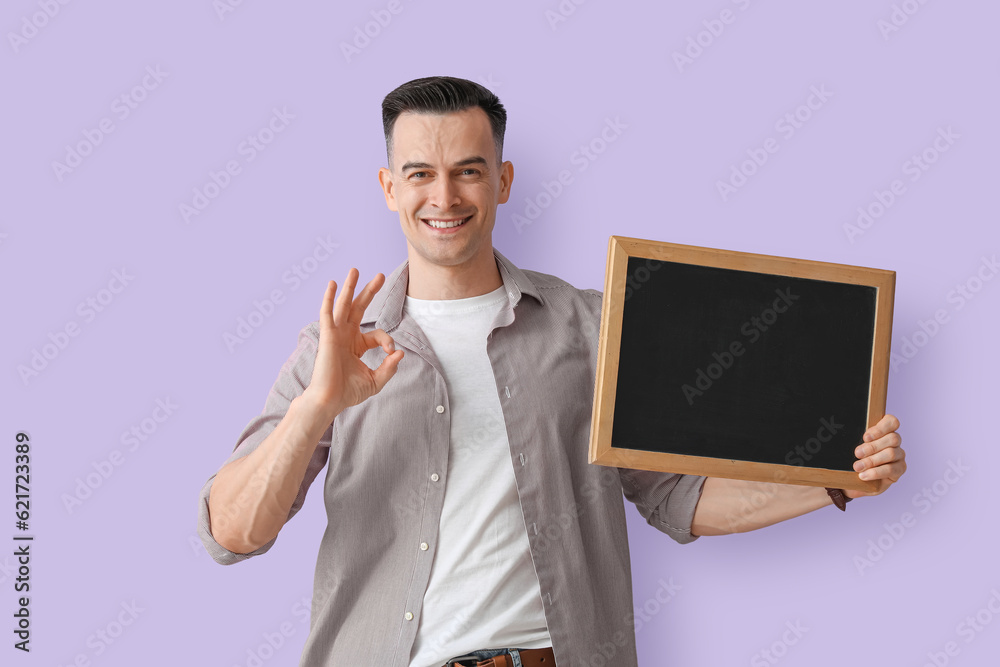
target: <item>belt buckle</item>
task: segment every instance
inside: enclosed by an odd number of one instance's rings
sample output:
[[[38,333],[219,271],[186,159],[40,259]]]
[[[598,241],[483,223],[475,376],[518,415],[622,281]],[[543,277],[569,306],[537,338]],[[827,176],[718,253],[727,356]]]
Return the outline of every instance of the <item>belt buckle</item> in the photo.
[[[451,661],[446,663],[445,667],[510,667],[510,663],[505,654],[482,660],[475,658],[471,658],[477,661],[475,663],[463,661]]]
[[[483,661],[477,662],[476,667],[509,667],[510,663],[507,659],[507,654],[502,654]]]

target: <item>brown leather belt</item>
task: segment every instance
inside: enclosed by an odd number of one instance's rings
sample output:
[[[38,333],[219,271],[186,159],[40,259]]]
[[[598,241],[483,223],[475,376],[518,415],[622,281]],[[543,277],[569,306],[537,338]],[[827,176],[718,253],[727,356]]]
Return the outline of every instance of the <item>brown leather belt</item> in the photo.
[[[555,667],[554,653],[552,648],[545,648],[541,649],[524,649],[518,651],[520,658],[523,667]],[[514,667],[510,656],[505,654],[474,663],[474,667]],[[473,662],[449,662],[447,666],[464,667],[473,667]]]

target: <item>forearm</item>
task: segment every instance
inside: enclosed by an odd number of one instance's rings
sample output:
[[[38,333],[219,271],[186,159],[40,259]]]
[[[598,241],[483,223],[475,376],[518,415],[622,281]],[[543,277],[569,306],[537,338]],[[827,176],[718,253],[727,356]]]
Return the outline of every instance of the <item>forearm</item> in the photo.
[[[810,512],[833,503],[824,488],[818,487],[747,481],[721,478],[707,478],[693,518],[692,534],[703,536],[720,535],[754,530]]]
[[[315,408],[305,394],[291,401],[285,415],[277,426],[252,453],[222,466],[212,485],[209,498],[212,535],[221,546],[236,553],[248,553],[259,548],[274,538],[283,526],[298,493],[309,463],[322,436],[333,419]]]

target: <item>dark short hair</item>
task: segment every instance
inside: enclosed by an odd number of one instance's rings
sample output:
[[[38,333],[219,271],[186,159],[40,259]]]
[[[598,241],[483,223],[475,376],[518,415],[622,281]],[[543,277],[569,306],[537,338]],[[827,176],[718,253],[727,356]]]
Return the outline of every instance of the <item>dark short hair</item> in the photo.
[[[416,79],[403,84],[388,94],[382,102],[382,116],[388,162],[392,161],[392,138],[395,121],[401,113],[407,112],[444,114],[476,107],[482,108],[490,121],[498,162],[502,161],[502,152],[506,121],[506,111],[498,97],[482,85],[465,79],[443,76],[437,76]]]

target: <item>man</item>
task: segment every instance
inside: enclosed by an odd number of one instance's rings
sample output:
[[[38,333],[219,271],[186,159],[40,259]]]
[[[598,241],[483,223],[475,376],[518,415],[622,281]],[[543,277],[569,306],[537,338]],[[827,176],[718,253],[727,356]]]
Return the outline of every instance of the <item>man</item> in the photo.
[[[491,246],[497,206],[509,199],[514,167],[501,156],[506,113],[495,95],[468,80],[436,77],[408,82],[388,95],[382,104],[389,165],[378,174],[388,208],[398,212],[409,258],[387,280],[379,273],[355,296],[359,273],[351,268],[339,296],[335,282],[328,283],[318,321],[302,329],[297,349],[283,366],[261,415],[248,425],[229,460],[202,490],[199,529],[209,553],[222,564],[246,559],[269,549],[282,526],[301,507],[309,485],[328,462],[324,491],[329,521],[316,566],[310,632],[300,664],[435,667],[446,664],[578,666],[636,664],[628,551],[622,493],[652,525],[683,544],[701,536],[758,528],[831,504],[823,488],[783,486],[752,516],[731,520],[760,487],[759,483],[590,466],[586,461],[602,295],[592,290],[579,290],[552,276],[518,269]],[[887,416],[865,434],[856,468],[863,478],[895,482],[906,469],[896,418]]]

